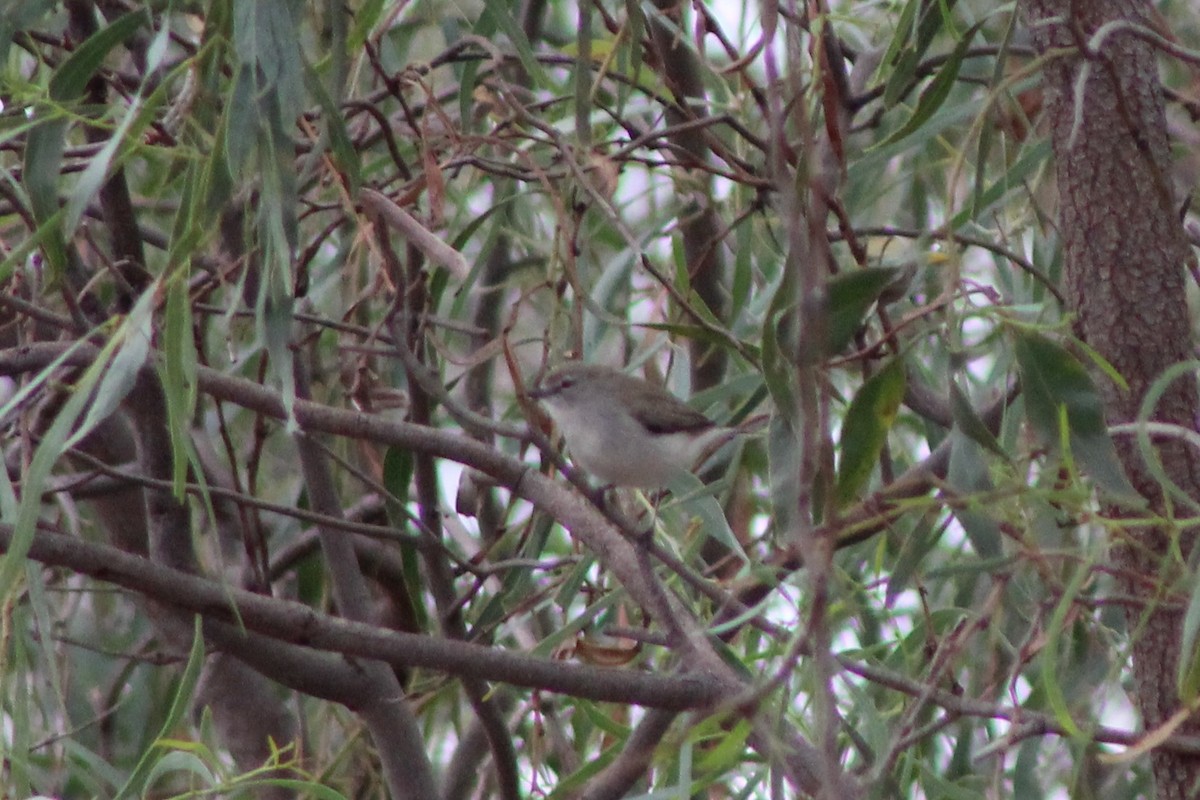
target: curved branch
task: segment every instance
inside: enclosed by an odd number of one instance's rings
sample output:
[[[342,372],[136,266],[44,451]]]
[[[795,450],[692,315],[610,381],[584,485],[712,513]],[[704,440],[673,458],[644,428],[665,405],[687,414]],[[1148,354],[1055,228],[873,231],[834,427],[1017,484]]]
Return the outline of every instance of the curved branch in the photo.
[[[270,640],[303,646],[315,657],[319,651],[380,660],[397,667],[430,669],[455,675],[466,674],[513,685],[595,700],[677,710],[704,709],[728,697],[728,688],[712,677],[699,674],[673,676],[572,664],[471,644],[394,631],[322,614],[301,603],[260,595],[159,565],[105,545],[88,542],[41,527],[30,546],[29,558],[50,566],[63,567],[127,589],[176,608],[205,616],[206,630],[227,646],[235,635],[253,643],[259,635]],[[12,526],[0,522],[0,551],[7,552],[12,538]]]

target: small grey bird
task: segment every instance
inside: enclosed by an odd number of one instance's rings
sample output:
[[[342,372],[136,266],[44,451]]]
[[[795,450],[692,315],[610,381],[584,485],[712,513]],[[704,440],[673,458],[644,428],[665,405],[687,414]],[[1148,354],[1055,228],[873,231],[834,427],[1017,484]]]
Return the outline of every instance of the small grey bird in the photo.
[[[572,362],[554,370],[529,394],[540,401],[561,432],[575,463],[606,484],[643,488],[661,488],[676,472],[695,470],[702,458],[712,454],[718,446],[740,434],[739,430],[721,427],[659,386],[608,367]]]

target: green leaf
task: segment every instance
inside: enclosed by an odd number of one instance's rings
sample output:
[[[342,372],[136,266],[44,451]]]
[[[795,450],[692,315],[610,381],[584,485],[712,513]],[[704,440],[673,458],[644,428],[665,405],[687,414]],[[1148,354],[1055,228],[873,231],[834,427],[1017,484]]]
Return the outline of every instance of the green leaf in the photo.
[[[973,217],[977,218],[981,204],[985,178],[989,167],[989,153],[991,149],[996,126],[988,124],[981,126],[975,160],[976,170],[973,187],[971,207]],[[1019,15],[1011,13],[992,69],[991,86],[1004,86],[1004,75],[1014,31],[1017,27]],[[1001,180],[1005,177],[1006,171],[1001,170]]]
[[[549,83],[526,37],[512,15],[511,9],[512,5],[501,0],[485,0],[484,7],[470,32],[481,41],[491,41],[498,30],[508,36],[531,82],[540,87],[547,87]],[[465,65],[457,80],[459,87],[459,110],[462,120],[467,121],[472,119],[473,90],[479,69],[485,62],[479,59],[470,59]]]
[[[143,124],[149,120],[141,115],[142,100],[135,96],[117,128],[96,155],[92,157],[71,192],[63,214],[62,229],[65,236],[73,236],[80,221],[88,205],[99,191],[107,179],[112,165],[119,149],[129,135],[134,122],[141,116]]]
[[[797,516],[801,494],[800,477],[801,459],[801,446],[794,429],[782,416],[776,414],[770,419],[767,436],[769,481],[773,528],[777,531],[790,531],[798,523]]]
[[[160,781],[172,777],[185,780],[194,785],[211,786],[219,781],[210,764],[216,759],[202,757],[211,754],[204,746],[181,740],[159,740],[158,747],[174,747],[176,750],[158,756],[145,778],[144,784],[147,789],[154,787]]]
[[[67,127],[65,119],[55,118],[46,121],[30,132],[24,154],[22,169],[22,177],[33,213],[39,224],[37,235],[42,241],[43,249],[54,275],[61,275],[67,268],[67,257],[58,197],[58,181]]]
[[[50,631],[55,630],[51,608],[48,600],[43,567],[36,562],[26,562],[25,577],[29,610],[35,620],[38,631]],[[60,661],[55,652],[53,636],[37,636],[35,641],[41,656],[42,665],[40,669],[44,671],[61,710],[66,712],[66,702]]]
[[[971,220],[983,217],[1013,188],[1024,186],[1027,178],[1040,168],[1052,155],[1052,147],[1049,137],[1034,139],[1023,147],[1017,160],[1006,168],[1001,176],[980,194],[975,191],[973,201],[955,215],[950,222],[950,230],[957,230]]]
[[[587,719],[597,730],[606,733],[609,737],[627,739],[631,732],[629,725],[616,719],[603,711],[594,702],[583,701],[578,704],[577,708],[586,715]]]
[[[950,382],[950,391],[951,411],[956,428],[973,441],[1007,461],[1011,460],[991,432],[978,415],[968,399],[954,380]]]
[[[150,18],[145,10],[136,10],[123,15],[85,40],[56,70],[49,83],[49,92],[52,99],[61,102],[77,99],[84,93],[86,86],[112,49],[126,41],[137,30],[150,22]]]
[[[903,139],[921,128],[945,102],[954,86],[963,60],[975,35],[986,20],[981,20],[969,29],[948,57],[941,69],[926,88],[922,91],[915,109],[908,119],[888,137],[871,149],[883,148]]]
[[[827,286],[828,308],[828,337],[825,351],[826,355],[836,355],[844,349],[858,330],[866,313],[899,272],[895,268],[874,267],[844,272],[830,279]]]
[[[846,414],[840,445],[841,450],[835,494],[836,505],[841,508],[857,497],[870,478],[902,401],[906,384],[906,373],[902,359],[896,358],[868,380],[855,395]]]
[[[10,691],[6,693],[6,714],[12,722],[5,743],[5,793],[15,797],[29,798],[33,793],[30,789],[36,768],[33,762],[33,733],[36,729],[35,719],[39,716],[35,698],[30,691]],[[5,655],[5,683],[9,686],[31,686],[36,674],[32,663],[33,655],[28,648],[28,639],[24,636],[10,636]],[[6,596],[5,603],[12,609],[9,624],[12,630],[25,630],[30,626],[28,613],[18,598]]]
[[[1192,360],[1175,364],[1163,371],[1152,383],[1143,396],[1137,418],[1136,440],[1143,460],[1153,477],[1174,501],[1193,510],[1200,509],[1200,499],[1194,497],[1169,475],[1163,463],[1160,449],[1154,443],[1146,424],[1154,417],[1155,411],[1164,394],[1175,381],[1180,379],[1195,380],[1193,373],[1200,367],[1200,362]]]
[[[162,65],[167,55],[170,42],[171,28],[169,24],[161,23],[157,32],[146,49],[144,74],[154,74]]]
[[[1183,622],[1181,652],[1178,666],[1177,683],[1181,702],[1186,705],[1192,704],[1200,693],[1200,648],[1197,643],[1200,638],[1200,581],[1193,581],[1193,587]]]
[[[797,428],[793,365],[799,348],[799,342],[794,313],[799,301],[795,270],[785,266],[777,286],[772,293],[761,331],[761,355],[764,380],[778,411],[776,416],[784,420],[792,431]]]
[[[55,0],[22,0],[18,2],[8,2],[0,5],[0,64],[6,64],[8,60],[8,50],[18,32],[33,27],[35,21],[47,13],[56,4]]]
[[[685,470],[678,470],[669,480],[667,486],[686,516],[700,518],[704,532],[722,544],[748,563],[749,558],[734,534],[722,508],[713,495],[697,476]]]
[[[361,52],[374,27],[381,20],[381,14],[384,4],[384,0],[365,0],[353,11],[354,23],[348,36],[347,49],[353,53]]]
[[[242,66],[237,72],[226,102],[222,139],[226,144],[224,151],[224,159],[227,163],[227,168],[234,170],[247,166],[255,150],[255,144],[258,134],[258,119],[255,86],[251,67]],[[219,157],[214,151],[213,158]]]
[[[310,66],[305,64],[305,74],[309,91],[321,107],[323,114],[324,129],[328,137],[329,148],[335,162],[345,176],[348,194],[356,197],[361,184],[361,160],[346,128],[344,117],[318,75]]]
[[[194,618],[194,633],[192,645],[187,663],[178,683],[172,705],[160,728],[159,741],[165,740],[180,722],[191,707],[193,695],[199,680],[205,654],[203,628],[203,618],[197,614]],[[145,796],[144,790],[157,765],[162,759],[158,751],[159,745],[157,740],[155,746],[148,749],[143,753],[136,768],[116,796],[115,800],[127,797]]]
[[[1041,651],[1041,665],[1040,674],[1042,687],[1055,718],[1070,737],[1077,738],[1083,735],[1070,713],[1060,682],[1063,673],[1057,661],[1063,645],[1063,635],[1069,613],[1074,606],[1079,592],[1090,573],[1089,565],[1082,565],[1075,570],[1047,626],[1045,647]]]
[[[497,28],[507,36],[516,52],[524,70],[533,84],[544,88],[549,85],[547,78],[533,51],[527,38],[511,12],[515,5],[503,0],[484,0],[484,9],[480,17],[480,22],[488,21],[488,27]]]
[[[958,38],[952,26],[951,11],[957,0],[940,0],[936,3],[929,0],[911,0],[902,11],[896,33],[881,64],[891,66],[892,70],[883,97],[884,105],[889,108],[896,104],[909,90],[917,68],[938,33],[945,27],[952,37]]]
[[[559,780],[551,793],[547,796],[547,800],[564,800],[578,796],[580,788],[588,784],[593,778],[607,767],[624,748],[625,744],[624,740],[618,740],[591,757],[583,761],[576,771]],[[576,700],[575,705],[582,705],[588,701]]]
[[[310,797],[316,800],[348,800],[347,796],[333,789],[311,781],[273,778],[269,780],[239,781],[236,785],[236,789],[240,792],[233,796],[266,796],[266,792],[260,793],[254,791],[259,788],[279,788],[291,790],[290,795],[300,797]]]
[[[101,422],[110,417],[133,389],[141,369],[147,362],[153,337],[153,314],[158,285],[156,282],[144,292],[114,336],[114,340],[118,345],[115,355],[99,382],[85,418],[63,445],[63,450],[72,447],[84,438]]]
[[[188,451],[190,444],[187,433],[194,413],[198,389],[196,377],[198,356],[193,335],[191,308],[189,304],[186,270],[172,277],[167,294],[162,346],[164,358],[161,372],[172,442],[173,468],[173,495],[182,502],[185,496],[185,486],[188,475]],[[204,471],[198,469],[197,474],[202,476]]]
[[[1046,447],[1058,452],[1060,437],[1060,409],[1064,409],[1071,452],[1100,488],[1116,499],[1139,506],[1145,503],[1126,476],[1106,427],[1102,401],[1094,384],[1081,363],[1062,347],[1034,332],[1020,331],[1016,333],[1015,351],[1028,421]]]
[[[900,542],[899,553],[887,552],[887,565],[889,573],[885,595],[885,603],[890,607],[903,592],[916,586],[922,564],[941,539],[942,529],[932,524],[931,514],[906,514],[889,526],[892,533],[887,539]],[[886,542],[881,538],[879,547],[884,547]]]
[[[410,487],[415,468],[411,450],[398,447],[389,447],[385,453],[382,478],[384,486],[389,495],[388,503],[408,503]],[[389,518],[393,526],[401,527],[407,523],[402,508],[389,508]]]
[[[263,261],[273,279],[264,282],[256,312],[256,321],[260,335],[269,356],[268,371],[276,381],[286,413],[285,428],[290,435],[300,430],[295,417],[296,388],[293,355],[290,345],[294,314],[294,300],[287,289],[282,286],[283,272],[289,262],[267,257]]]
[[[8,470],[0,470],[0,519],[16,519],[19,509],[19,502]],[[4,415],[0,415],[1,420]]]
[[[888,49],[881,60],[881,67],[891,65],[883,95],[883,104],[889,108],[896,104],[908,89],[913,79],[915,66],[918,60],[914,55],[911,43],[915,29],[914,23],[917,17],[917,12],[925,0],[908,0],[897,19],[896,32],[890,41]]]
[[[22,476],[22,496],[9,547],[0,560],[0,597],[7,597],[21,574],[42,508],[41,498],[43,489],[52,469],[66,448],[66,443],[82,413],[89,403],[94,389],[106,371],[106,367],[120,340],[119,335],[113,337],[102,349],[95,361],[85,370],[60,410],[43,435],[33,456]],[[74,345],[37,376],[31,385],[39,385],[75,350]],[[19,391],[0,414],[4,414],[24,394]]]
[[[40,224],[39,236],[43,237],[44,252],[54,272],[60,276],[68,265],[62,218],[56,216],[59,211],[58,184],[66,133],[69,125],[60,110],[40,109],[37,114],[44,121],[30,132],[24,155],[22,176],[34,215]],[[140,10],[126,14],[88,38],[62,62],[51,77],[48,88],[50,99],[57,104],[69,103],[83,95],[88,83],[111,51],[150,20],[145,11]]]
[[[952,512],[961,525],[974,550],[983,558],[997,558],[1001,556],[1003,536],[999,523],[976,502],[971,501],[970,494],[990,491],[992,487],[986,462],[982,457],[982,451],[976,440],[967,437],[957,426],[951,433],[952,450],[946,480],[949,485],[966,496],[964,504],[956,504]]]
[[[234,3],[234,41],[238,57],[253,77],[261,100],[273,99],[274,103],[264,103],[261,110],[269,116],[287,120],[289,124],[304,110],[305,96],[302,51],[298,44],[301,40],[301,32],[296,15],[297,4],[288,0],[257,0],[257,2]]]

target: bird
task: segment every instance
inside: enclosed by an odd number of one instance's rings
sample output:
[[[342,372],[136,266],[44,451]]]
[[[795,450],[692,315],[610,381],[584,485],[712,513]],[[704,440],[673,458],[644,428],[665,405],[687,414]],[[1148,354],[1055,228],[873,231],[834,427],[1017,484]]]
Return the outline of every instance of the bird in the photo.
[[[529,394],[541,404],[560,431],[574,462],[603,483],[614,486],[655,489],[664,487],[678,472],[694,470],[722,444],[736,437],[741,431],[719,425],[663,388],[605,365],[570,362],[551,371]]]

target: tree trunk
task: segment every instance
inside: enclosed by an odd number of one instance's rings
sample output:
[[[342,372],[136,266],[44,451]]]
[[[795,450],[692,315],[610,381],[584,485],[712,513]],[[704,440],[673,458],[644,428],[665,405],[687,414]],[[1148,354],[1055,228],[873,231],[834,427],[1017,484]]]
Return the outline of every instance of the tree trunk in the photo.
[[[1129,384],[1126,391],[1107,378],[1100,381],[1109,424],[1134,421],[1146,392],[1168,366],[1192,357],[1192,338],[1185,294],[1185,263],[1188,253],[1172,187],[1163,100],[1153,47],[1125,29],[1098,41],[1093,36],[1107,21],[1122,19],[1145,27],[1150,4],[1133,0],[1026,0],[1025,9],[1038,49],[1075,48],[1070,54],[1053,58],[1046,66],[1047,111],[1055,153],[1067,295],[1078,336],[1112,364]],[[1126,591],[1145,602],[1128,608],[1137,704],[1147,729],[1160,724],[1180,707],[1176,679],[1187,567],[1195,531],[1165,526],[1116,529],[1111,552]],[[1195,797],[1200,760],[1159,749],[1153,752],[1152,763],[1158,798]],[[1200,459],[1176,440],[1156,443],[1167,475],[1194,498],[1200,499]],[[1173,382],[1152,414],[1152,419],[1194,428],[1198,397],[1193,377]],[[1130,480],[1158,513],[1166,512],[1162,487],[1147,468],[1132,438],[1120,437],[1117,448]],[[1200,732],[1200,721],[1193,717],[1180,732]],[[1171,546],[1172,538],[1181,535],[1181,560]]]

